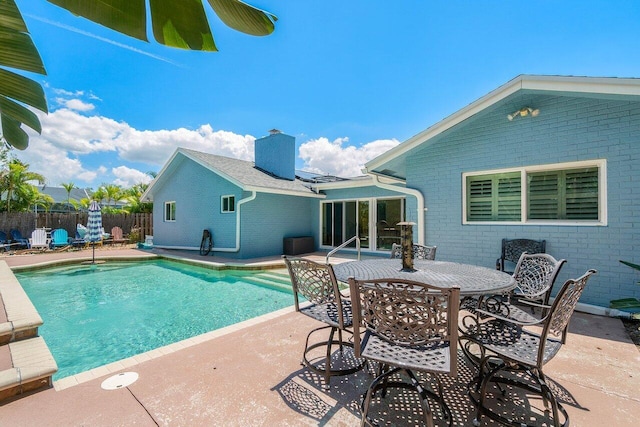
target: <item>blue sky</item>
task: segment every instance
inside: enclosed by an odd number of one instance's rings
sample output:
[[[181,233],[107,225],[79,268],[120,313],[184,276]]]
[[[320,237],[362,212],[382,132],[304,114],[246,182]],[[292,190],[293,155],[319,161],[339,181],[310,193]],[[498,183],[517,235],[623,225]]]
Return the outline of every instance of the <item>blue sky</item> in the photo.
[[[178,50],[130,38],[85,20],[42,0],[16,0],[47,69],[47,76],[31,75],[45,86],[50,113],[42,118],[43,134],[33,134],[28,150],[14,153],[46,177],[50,186],[73,181],[77,186],[97,188],[104,182],[127,186],[148,180],[147,171],[158,171],[178,146],[253,161],[253,142],[274,127],[296,137],[298,151],[297,168],[342,176],[356,176],[362,164],[425,129],[520,74],[538,74],[619,77],[640,77],[640,2],[634,1],[412,1],[351,0],[246,1],[278,16],[275,33],[267,37],[251,37],[227,28],[204,1],[219,52],[209,53]]]

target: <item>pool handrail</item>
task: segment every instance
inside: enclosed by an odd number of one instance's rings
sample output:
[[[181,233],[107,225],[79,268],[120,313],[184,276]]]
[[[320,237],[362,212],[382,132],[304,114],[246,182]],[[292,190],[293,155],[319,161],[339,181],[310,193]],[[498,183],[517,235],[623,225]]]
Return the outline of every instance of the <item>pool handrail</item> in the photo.
[[[332,255],[341,249],[342,249],[355,240],[356,242],[357,256],[357,260],[360,261],[361,257],[361,249],[360,238],[356,235],[344,242],[339,246],[330,251],[326,256],[326,264],[329,264],[329,259],[331,255]]]

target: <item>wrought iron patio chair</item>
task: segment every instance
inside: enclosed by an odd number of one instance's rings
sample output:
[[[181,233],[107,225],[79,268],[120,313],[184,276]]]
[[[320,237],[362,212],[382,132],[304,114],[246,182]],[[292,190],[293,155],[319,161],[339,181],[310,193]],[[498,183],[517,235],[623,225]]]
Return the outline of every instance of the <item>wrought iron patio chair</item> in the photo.
[[[343,339],[343,332],[354,334],[350,329],[353,323],[351,304],[350,300],[341,294],[332,266],[328,264],[321,264],[307,259],[282,256],[288,269],[293,287],[295,310],[326,325],[314,329],[307,335],[302,362],[308,369],[324,377],[326,387],[330,387],[330,377],[353,374],[364,367],[365,361],[356,360],[351,352],[351,358],[345,354],[343,347],[349,347],[353,348],[354,344]],[[330,329],[329,338],[325,341],[309,344],[310,338],[314,333],[326,329]],[[315,348],[326,347],[324,362],[312,362],[313,358],[311,353]],[[339,361],[341,366],[332,366],[333,354],[332,349],[337,345],[343,360],[336,360],[337,365]],[[302,296],[310,303],[303,306],[300,301]],[[335,337],[336,331],[338,336],[337,341]]]
[[[504,407],[504,403],[498,405],[504,412],[498,413],[495,406],[491,407],[486,405],[490,391],[492,395],[501,394],[500,400],[505,401],[509,390],[502,385],[509,385],[516,390],[521,389],[541,396],[547,410],[552,416],[554,426],[569,426],[569,416],[555,396],[542,369],[558,352],[565,342],[568,324],[588,280],[597,271],[589,270],[579,278],[567,280],[558,293],[547,315],[542,319],[532,323],[517,322],[496,315],[492,320],[478,324],[473,338],[481,345],[483,351],[478,378],[471,384],[475,386],[475,392],[470,393],[472,402],[477,406],[477,413],[473,423],[478,426],[483,415],[506,425],[524,427],[530,425],[526,422],[536,418],[531,414],[525,414],[522,418],[514,417]],[[533,332],[525,328],[533,325],[542,326],[541,334]],[[496,387],[489,389],[491,384],[495,383]],[[561,424],[560,413],[565,420]],[[499,375],[507,371],[508,375]]]
[[[513,267],[513,265],[517,263],[522,253],[526,252],[532,254],[541,253],[545,253],[546,249],[546,240],[536,241],[538,240],[524,239],[502,239],[501,257],[496,260],[496,269],[502,271],[508,272],[510,274],[514,273],[510,270],[509,266]]]
[[[363,400],[361,425],[374,424],[369,415],[372,398],[380,389],[384,398],[388,387],[416,390],[419,395],[425,423],[430,427],[434,425],[433,413],[428,401],[429,397],[436,400],[451,425],[452,415],[444,400],[442,385],[437,374],[457,375],[457,319],[459,307],[460,289],[456,287],[442,288],[418,282],[397,279],[357,280],[350,277],[349,281],[354,315],[354,341],[356,356],[380,363],[378,375],[370,385]],[[416,371],[432,374],[433,379],[437,384],[438,391],[430,390],[420,383],[416,375]],[[410,382],[402,381],[402,372],[408,377]],[[360,329],[364,328],[364,337],[360,338]]]
[[[535,307],[542,307],[542,317],[545,314],[552,288],[562,266],[566,263],[565,259],[556,260],[552,255],[541,253],[533,254],[523,253],[517,263],[513,276],[517,286],[506,299],[499,297],[490,297],[484,300],[480,299],[479,307],[476,311],[480,314],[491,316],[497,313],[503,317],[523,322],[533,322],[538,319],[533,317]],[[519,307],[513,304],[513,300],[522,305],[527,305],[531,310],[531,315]]]
[[[416,244],[412,244],[412,255],[413,259],[424,260],[435,260],[437,246],[428,246]],[[402,245],[394,243],[391,250],[391,259],[402,259]]]

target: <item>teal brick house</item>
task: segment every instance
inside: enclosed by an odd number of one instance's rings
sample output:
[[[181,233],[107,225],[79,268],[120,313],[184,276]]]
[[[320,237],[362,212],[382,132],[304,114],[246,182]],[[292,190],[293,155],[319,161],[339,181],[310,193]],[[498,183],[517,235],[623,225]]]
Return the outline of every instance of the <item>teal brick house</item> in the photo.
[[[549,254],[568,261],[558,278],[559,282],[578,276],[591,267],[598,270],[580,301],[605,307],[611,299],[640,296],[637,272],[619,262],[623,260],[640,262],[640,79],[540,76],[521,75],[366,164],[366,173],[397,178],[423,195],[426,207],[417,214],[424,223],[425,240],[438,246],[438,259],[492,266],[500,252],[501,238],[546,239]],[[416,208],[407,200],[408,212]]]
[[[405,220],[415,222],[414,241],[438,246],[438,259],[494,267],[502,238],[546,239],[549,254],[569,260],[557,281],[580,275],[589,267],[599,270],[580,301],[605,307],[611,299],[640,296],[637,272],[619,262],[620,258],[638,263],[640,198],[640,79],[539,76],[521,75],[364,165],[364,176],[350,179],[323,178],[303,179],[295,175],[295,139],[277,132],[257,140],[255,164],[179,148],[142,197],[154,201],[154,244],[161,247],[197,249],[203,228],[212,229],[217,254],[240,258],[282,254],[284,237],[312,236],[315,249],[330,250],[356,234],[361,238],[363,251],[386,256],[392,243],[400,240],[396,223]]]

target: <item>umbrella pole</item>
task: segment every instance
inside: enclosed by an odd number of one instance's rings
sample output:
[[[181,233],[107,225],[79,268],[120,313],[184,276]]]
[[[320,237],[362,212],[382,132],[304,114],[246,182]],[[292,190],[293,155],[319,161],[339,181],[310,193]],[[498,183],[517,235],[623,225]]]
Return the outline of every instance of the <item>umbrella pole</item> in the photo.
[[[92,242],[92,263],[95,264],[95,242]]]

